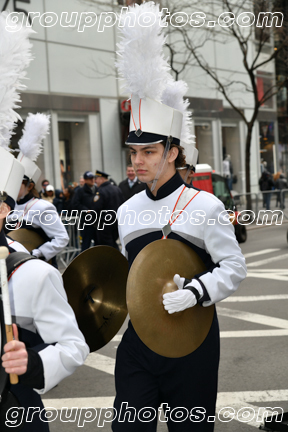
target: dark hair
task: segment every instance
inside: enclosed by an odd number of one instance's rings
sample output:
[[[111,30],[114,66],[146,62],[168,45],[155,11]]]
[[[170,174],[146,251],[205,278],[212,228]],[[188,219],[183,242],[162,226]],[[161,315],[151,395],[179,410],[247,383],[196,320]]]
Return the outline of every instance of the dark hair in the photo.
[[[35,187],[35,186],[34,182],[30,182],[29,186],[31,183],[33,186],[31,190],[29,191],[27,195],[31,198],[36,197],[34,198],[39,198],[39,194]],[[28,184],[28,180],[24,180],[23,179],[22,184],[25,184],[26,187]]]
[[[41,182],[42,187],[43,185],[43,184],[47,182],[49,185],[49,180],[45,179]]]
[[[184,148],[179,145],[173,143],[170,145],[170,149],[174,148],[174,147],[178,149],[179,150],[177,158],[175,160],[175,168],[179,168],[185,166],[186,164],[186,158],[184,152]],[[167,144],[162,141],[161,144],[163,145],[164,149],[166,145]]]
[[[127,165],[126,169],[132,167],[133,169],[133,165],[131,163],[127,164]]]

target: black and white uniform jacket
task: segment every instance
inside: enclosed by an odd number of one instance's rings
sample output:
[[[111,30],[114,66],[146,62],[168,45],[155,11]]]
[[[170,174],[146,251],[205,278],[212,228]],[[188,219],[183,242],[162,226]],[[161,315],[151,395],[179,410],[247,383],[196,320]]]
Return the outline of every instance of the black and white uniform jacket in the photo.
[[[200,284],[204,291],[204,297],[199,301],[204,306],[208,306],[224,299],[234,292],[246,275],[246,269],[245,260],[242,254],[234,233],[234,229],[222,202],[213,195],[186,185],[187,189],[183,192],[176,208],[178,214],[190,200],[190,202],[182,213],[171,226],[172,232],[168,235],[168,239],[176,239],[188,245],[196,252],[206,265],[207,271],[193,279],[193,286]],[[117,214],[120,241],[122,246],[122,253],[127,257],[130,266],[136,256],[147,244],[162,238],[162,229],[168,222],[175,205],[185,185],[179,174],[177,173],[158,190],[156,198],[148,189],[135,195],[120,207]]]
[[[15,221],[19,220],[20,227],[34,230],[44,237],[47,241],[38,248],[40,250],[46,261],[48,261],[62,251],[69,241],[69,236],[60,218],[54,205],[45,200],[36,198],[30,198],[26,196],[15,205],[14,212],[10,214],[7,220],[6,226],[8,230],[15,229],[16,225]]]

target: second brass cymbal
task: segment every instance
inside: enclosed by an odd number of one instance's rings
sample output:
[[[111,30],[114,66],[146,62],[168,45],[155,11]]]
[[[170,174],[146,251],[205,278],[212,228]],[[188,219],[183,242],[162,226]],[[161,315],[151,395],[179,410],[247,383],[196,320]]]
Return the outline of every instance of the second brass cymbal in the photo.
[[[36,231],[24,228],[19,228],[19,229],[11,231],[8,233],[8,237],[15,241],[19,242],[20,243],[30,252],[34,249],[36,249],[40,246],[45,243],[45,241],[43,237],[38,233]]]
[[[129,273],[127,284],[127,301],[128,311],[134,328],[142,342],[159,355],[175,358],[184,356],[196,350],[206,338],[212,323],[214,312],[214,306],[204,307],[198,305],[178,313],[170,314],[165,310],[162,302],[164,293],[173,291],[177,289],[172,277],[177,273],[182,277],[189,279],[205,270],[205,266],[197,254],[188,246],[177,240],[166,239],[155,241],[147,245],[137,256],[133,263]]]
[[[63,275],[64,286],[67,293],[68,301],[74,311],[79,327],[82,332],[91,351],[96,351],[105,345],[114,337],[121,327],[127,315],[126,296],[126,284],[128,273],[128,262],[124,256],[117,250],[109,246],[97,246],[88,249],[76,257],[68,266]]]

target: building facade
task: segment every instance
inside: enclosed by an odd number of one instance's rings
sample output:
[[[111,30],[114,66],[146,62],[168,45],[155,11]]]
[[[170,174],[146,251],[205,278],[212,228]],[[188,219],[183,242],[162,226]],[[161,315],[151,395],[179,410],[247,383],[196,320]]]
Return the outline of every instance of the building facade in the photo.
[[[31,39],[35,58],[28,71],[27,90],[22,96],[22,107],[19,112],[23,119],[31,112],[45,112],[51,114],[51,132],[46,140],[43,153],[38,161],[43,173],[40,181],[45,177],[57,188],[61,188],[61,174],[66,183],[77,180],[85,171],[99,169],[109,173],[117,183],[125,177],[127,154],[124,143],[129,121],[129,105],[125,101],[128,95],[121,93],[121,84],[114,66],[117,46],[117,25],[109,25],[109,11],[116,11],[117,1],[102,2],[79,0],[0,0],[0,8],[16,12],[23,11],[23,25],[27,23],[27,15],[35,33]],[[218,172],[222,173],[222,161],[226,154],[230,154],[237,181],[232,187],[240,193],[245,193],[245,148],[246,126],[240,115],[233,110],[202,69],[195,64],[184,69],[178,77],[187,81],[189,88],[188,96],[193,116],[193,127],[199,154],[199,163],[208,163]],[[278,170],[278,157],[277,114],[276,101],[273,97],[268,105],[262,107],[253,131],[251,154],[251,179],[252,191],[258,191],[261,158],[267,159],[269,170],[273,172]],[[217,71],[228,80],[247,82],[247,75],[244,71],[236,42],[229,38],[224,41],[212,38],[203,48],[202,54]],[[236,89],[233,95],[233,101],[245,114],[252,112],[253,96]],[[274,64],[270,64],[258,72],[257,83],[260,90],[265,87],[265,80],[275,80]],[[191,29],[191,37],[200,37],[209,30],[203,28]],[[184,48],[179,48],[176,62],[179,67],[184,63]],[[21,133],[21,125],[13,139],[14,146]],[[168,41],[175,45],[174,32],[168,35]],[[173,7],[173,0],[168,3],[163,0],[161,6]],[[273,40],[266,49],[268,54],[273,48]],[[120,1],[118,6],[126,2]]]

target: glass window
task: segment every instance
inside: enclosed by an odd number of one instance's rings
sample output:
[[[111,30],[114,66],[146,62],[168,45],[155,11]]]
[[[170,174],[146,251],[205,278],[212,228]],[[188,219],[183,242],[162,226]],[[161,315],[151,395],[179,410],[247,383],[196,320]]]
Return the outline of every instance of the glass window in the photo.
[[[273,83],[271,78],[262,76],[257,76],[257,84],[258,100],[260,101],[264,95],[267,97],[266,93],[269,92],[268,94],[271,93],[271,90]],[[266,108],[273,108],[273,99],[271,96],[269,99],[264,102],[261,106],[261,107]]]
[[[274,122],[259,122],[260,134],[260,156],[262,160],[267,162],[267,170],[272,173],[274,173],[274,164],[273,147],[275,143],[274,140],[275,140],[274,135]]]

